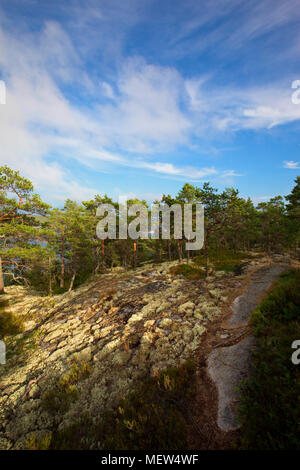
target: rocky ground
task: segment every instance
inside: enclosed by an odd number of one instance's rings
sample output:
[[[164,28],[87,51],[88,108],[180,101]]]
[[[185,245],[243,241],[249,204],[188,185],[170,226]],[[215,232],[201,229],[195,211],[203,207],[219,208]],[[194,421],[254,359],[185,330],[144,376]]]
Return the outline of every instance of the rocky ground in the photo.
[[[212,273],[206,280],[189,280],[181,276],[172,276],[169,271],[177,262],[145,266],[134,271],[126,272],[117,269],[77,289],[73,293],[50,297],[40,297],[21,287],[7,288],[6,298],[9,302],[11,311],[25,320],[25,332],[7,339],[7,364],[0,366],[0,449],[22,449],[32,433],[41,436],[58,424],[60,429],[71,423],[83,410],[95,417],[118,401],[141,374],[149,372],[153,373],[170,365],[176,365],[193,355],[202,367],[209,353],[220,343],[230,340],[234,342],[234,328],[231,333],[225,332],[221,322],[231,314],[230,306],[234,300],[249,284],[251,277],[256,270],[271,263],[279,264],[288,260],[259,257],[249,262],[240,276],[221,272]],[[79,395],[66,412],[52,414],[41,405],[43,398],[55,381],[69,370],[75,354],[78,361],[92,365],[90,374],[77,385]],[[211,421],[213,415],[217,416],[217,398],[216,389],[200,367],[198,373],[202,383],[206,382],[207,390],[199,399],[199,406],[208,405],[207,422]],[[191,440],[191,445],[197,447],[197,441]],[[218,443],[223,441],[221,432]]]
[[[245,328],[249,326],[249,316],[259,303],[261,297],[279,275],[288,268],[288,264],[270,264],[256,270],[251,277],[252,282],[241,296],[236,297],[233,303],[232,308],[233,313],[227,323],[227,328],[223,334],[223,338],[229,338],[233,330],[236,336],[241,333],[240,339],[232,345],[223,346],[213,349],[208,358],[208,372],[215,383],[218,391],[218,418],[217,422],[220,429],[227,431],[238,429],[239,425],[237,410],[237,406],[239,402],[238,388],[243,380],[247,378],[251,364],[251,354],[255,346],[255,337],[251,334],[244,335]]]

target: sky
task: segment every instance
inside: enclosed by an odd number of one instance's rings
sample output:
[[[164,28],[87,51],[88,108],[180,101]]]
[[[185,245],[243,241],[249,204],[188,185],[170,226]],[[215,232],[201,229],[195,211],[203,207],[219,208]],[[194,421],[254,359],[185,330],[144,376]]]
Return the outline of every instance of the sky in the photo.
[[[86,200],[106,193],[112,198],[137,197],[149,201],[159,198],[163,193],[175,195],[186,182],[200,186],[206,180],[221,191],[227,187],[238,188],[242,197],[251,197],[256,204],[279,194],[288,195],[300,170],[300,0],[108,0],[0,0],[0,80],[5,83],[6,95],[5,104],[0,104],[0,163],[8,165],[33,181],[36,190],[45,201],[61,207],[65,199]]]

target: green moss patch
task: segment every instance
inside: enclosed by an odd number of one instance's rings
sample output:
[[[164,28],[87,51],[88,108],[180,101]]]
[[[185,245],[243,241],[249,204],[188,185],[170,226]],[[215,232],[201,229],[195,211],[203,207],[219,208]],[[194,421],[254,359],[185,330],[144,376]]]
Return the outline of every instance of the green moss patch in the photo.
[[[0,302],[0,339],[3,339],[4,337],[13,335],[21,333],[23,330],[23,322],[22,317],[14,315],[9,308],[9,302],[5,300],[1,299]]]
[[[205,271],[194,264],[178,264],[178,265],[171,267],[169,273],[174,276],[177,275],[182,275],[188,279],[192,280],[195,279],[201,279],[205,278]]]

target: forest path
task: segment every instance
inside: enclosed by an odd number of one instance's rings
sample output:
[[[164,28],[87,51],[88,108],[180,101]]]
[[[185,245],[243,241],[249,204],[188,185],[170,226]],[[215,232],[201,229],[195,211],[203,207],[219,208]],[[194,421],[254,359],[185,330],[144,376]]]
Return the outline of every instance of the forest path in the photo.
[[[251,281],[246,290],[243,294],[235,298],[231,307],[233,313],[228,320],[224,323],[223,337],[230,337],[233,331],[239,341],[232,345],[232,341],[227,341],[227,345],[214,348],[208,356],[207,365],[208,373],[217,387],[218,395],[218,404],[217,423],[219,428],[223,431],[233,431],[239,428],[239,424],[237,414],[237,408],[239,404],[239,394],[237,389],[240,385],[242,380],[246,379],[251,365],[251,353],[255,347],[255,339],[248,326],[249,316],[260,302],[262,297],[281,273],[288,268],[288,265],[282,264],[272,264],[268,266],[264,266],[253,273]]]

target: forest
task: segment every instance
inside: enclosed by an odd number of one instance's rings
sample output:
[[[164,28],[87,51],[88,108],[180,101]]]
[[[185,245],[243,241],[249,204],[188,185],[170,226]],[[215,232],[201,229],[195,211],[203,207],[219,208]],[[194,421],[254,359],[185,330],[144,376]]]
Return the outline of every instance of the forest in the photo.
[[[97,194],[92,200],[79,202],[67,199],[62,209],[53,207],[43,201],[35,191],[32,182],[7,166],[1,166],[0,174],[0,293],[4,292],[5,286],[14,284],[31,286],[42,294],[49,295],[69,291],[91,278],[116,267],[131,269],[148,262],[159,263],[163,261],[178,259],[182,266],[191,271],[204,266],[204,275],[209,273],[210,266],[220,266],[225,270],[235,269],[236,262],[244,252],[291,253],[297,256],[299,243],[300,195],[300,177],[295,178],[295,185],[290,194],[277,196],[255,205],[252,200],[241,197],[238,190],[232,187],[227,188],[221,192],[206,182],[199,186],[186,183],[176,196],[166,195],[154,203],[169,204],[201,203],[204,207],[205,221],[204,246],[200,251],[186,251],[184,236],[181,240],[175,239],[171,229],[171,236],[169,240],[157,239],[142,239],[135,241],[129,239],[99,240],[96,235],[96,226],[99,219],[96,215],[96,209],[100,204],[109,203],[115,208],[117,220],[119,205],[107,195],[101,196]],[[152,209],[144,200],[130,199],[126,205],[141,204],[146,205],[150,218]]]

